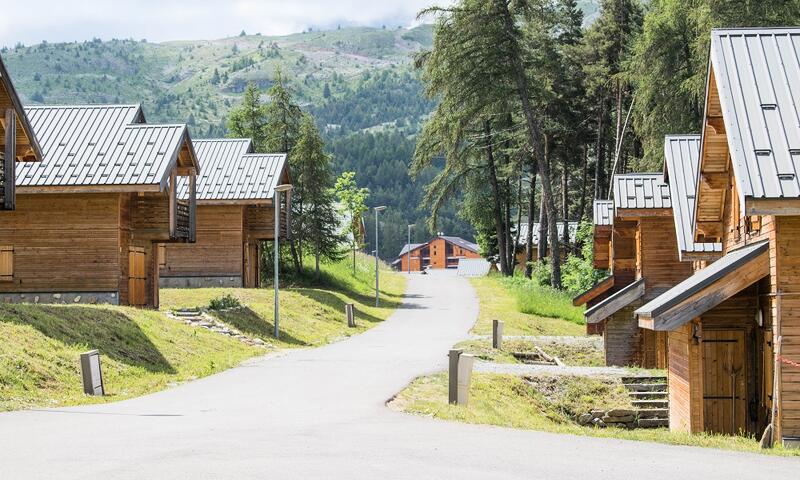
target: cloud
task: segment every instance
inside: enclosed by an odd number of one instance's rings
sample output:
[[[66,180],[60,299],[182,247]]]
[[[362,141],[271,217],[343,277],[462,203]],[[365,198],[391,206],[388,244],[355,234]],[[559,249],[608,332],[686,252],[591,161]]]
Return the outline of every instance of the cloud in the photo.
[[[82,41],[98,37],[103,39],[118,38],[146,39],[154,42],[185,39],[211,39],[233,36],[244,30],[249,33],[261,33],[267,35],[283,35],[302,31],[308,28],[333,28],[338,25],[407,26],[412,24],[418,11],[432,3],[449,4],[452,0],[184,0],[3,0],[4,10],[0,20],[0,45],[12,46],[18,42],[30,45],[45,40],[49,42]]]

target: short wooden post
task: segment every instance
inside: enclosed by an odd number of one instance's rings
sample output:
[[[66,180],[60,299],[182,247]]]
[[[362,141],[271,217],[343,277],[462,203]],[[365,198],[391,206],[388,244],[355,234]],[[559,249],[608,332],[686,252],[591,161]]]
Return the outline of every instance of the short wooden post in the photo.
[[[357,327],[356,326],[354,314],[354,304],[345,304],[345,309],[348,327],[353,328]]]
[[[475,359],[474,355],[468,354],[460,354],[458,362],[458,369],[457,404],[466,406],[468,403],[472,371]]]
[[[451,349],[449,352],[449,389],[448,400],[450,404],[457,404],[458,400],[458,388],[459,358],[463,351],[459,349]]]
[[[492,340],[492,344],[493,348],[498,350],[502,349],[502,342],[504,322],[495,319],[493,321]]]

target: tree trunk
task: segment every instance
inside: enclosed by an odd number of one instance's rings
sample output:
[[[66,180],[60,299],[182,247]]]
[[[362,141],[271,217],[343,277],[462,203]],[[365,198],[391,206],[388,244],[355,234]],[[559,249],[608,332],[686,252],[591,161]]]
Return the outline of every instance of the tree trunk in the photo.
[[[571,244],[569,234],[569,225],[568,221],[569,217],[569,197],[568,193],[569,185],[569,175],[566,162],[564,162],[561,181],[562,195],[562,217],[564,226],[562,239],[562,243],[564,248],[564,252],[569,252]]]
[[[549,243],[549,225],[547,211],[545,205],[544,197],[540,199],[539,226],[537,252],[537,258],[539,262],[543,262],[547,256],[547,252]]]
[[[511,257],[512,261],[512,276],[516,270],[516,261],[517,251],[520,245],[521,225],[523,206],[523,176],[520,175],[518,183],[518,190],[517,199],[518,203],[517,208],[517,216],[516,223],[517,229],[515,237],[513,241],[513,253]]]
[[[510,180],[507,179],[505,183],[505,193],[506,191],[505,200],[505,230],[506,252],[507,258],[506,262],[509,270],[509,276],[513,276],[514,270],[514,259],[515,247],[512,243],[511,226],[511,189]]]
[[[615,159],[618,158],[621,151],[621,144],[623,123],[622,122],[623,115],[622,106],[622,89],[620,80],[618,78],[615,83],[616,107],[616,121],[615,144]],[[616,172],[612,170],[611,175],[614,175]]]
[[[532,275],[533,247],[533,233],[534,227],[535,205],[536,181],[536,171],[534,166],[531,173],[530,188],[530,195],[528,205],[528,228],[525,241],[526,249],[525,275],[529,280]]]
[[[502,200],[496,172],[492,142],[492,135],[491,126],[489,121],[484,121],[484,130],[486,138],[487,148],[487,165],[489,173],[489,177],[493,198],[492,204],[496,235],[499,250],[500,270],[503,275],[508,276],[508,269],[506,253],[505,231],[503,225],[503,215],[501,202]]]
[[[604,130],[604,119],[606,115],[606,102],[605,98],[601,97],[600,102],[600,107],[597,119],[597,134],[595,148],[595,155],[596,159],[594,177],[594,199],[599,199],[604,198],[604,193],[603,189],[604,181],[604,155],[605,151]]]
[[[555,288],[561,288],[561,274],[556,226],[555,222],[556,212],[552,189],[550,181],[550,171],[545,159],[540,119],[534,112],[534,107],[530,101],[531,96],[529,89],[527,73],[522,62],[522,53],[518,41],[518,28],[510,12],[507,0],[493,0],[503,20],[508,42],[507,54],[514,72],[517,91],[527,125],[528,141],[534,152],[538,165],[539,173],[542,179],[542,194],[548,215],[549,240],[552,245],[551,262],[552,266],[551,285]]]
[[[584,220],[584,216],[586,212],[586,190],[588,179],[588,150],[586,145],[583,145],[583,164],[582,168],[581,189],[581,193],[579,201],[579,208],[577,218],[579,223]]]

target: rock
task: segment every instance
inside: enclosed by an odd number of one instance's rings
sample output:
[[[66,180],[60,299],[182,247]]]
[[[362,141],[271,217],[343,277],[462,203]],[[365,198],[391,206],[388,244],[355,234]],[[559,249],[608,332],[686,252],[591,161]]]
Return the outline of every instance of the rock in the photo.
[[[79,303],[81,299],[81,296],[79,295],[77,296],[73,299],[74,304],[75,303]]]
[[[62,295],[58,293],[54,293],[56,294],[53,294],[53,298],[56,299],[60,299]]]
[[[590,413],[591,414],[593,418],[600,418],[606,415],[606,412],[602,410],[598,410],[594,409],[596,410],[591,410]]]
[[[34,303],[39,303],[40,298],[38,295],[34,297]]]
[[[632,415],[622,417],[618,417],[606,416],[602,417],[602,421],[607,424],[611,423],[618,424],[623,424],[633,422],[636,420],[636,417]]]
[[[581,425],[587,425],[591,423],[594,417],[593,417],[591,413],[585,413],[587,414],[583,414],[578,417],[578,423]]]
[[[603,422],[603,420],[599,418],[595,418],[592,420],[592,424],[596,427],[597,427],[601,428],[606,426],[605,422]]]
[[[87,300],[88,303],[92,304],[96,304],[98,300],[97,297],[93,296],[89,296]]]
[[[610,417],[620,417],[635,416],[636,412],[634,410],[624,409],[613,409],[608,411],[607,410],[606,415]]]

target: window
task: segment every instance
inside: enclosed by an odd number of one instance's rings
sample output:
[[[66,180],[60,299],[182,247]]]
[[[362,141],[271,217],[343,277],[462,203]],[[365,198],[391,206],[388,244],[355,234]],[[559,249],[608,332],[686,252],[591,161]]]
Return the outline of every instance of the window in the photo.
[[[13,253],[14,251],[13,246],[0,246],[0,281],[8,282],[13,280],[14,269],[13,268]]]

